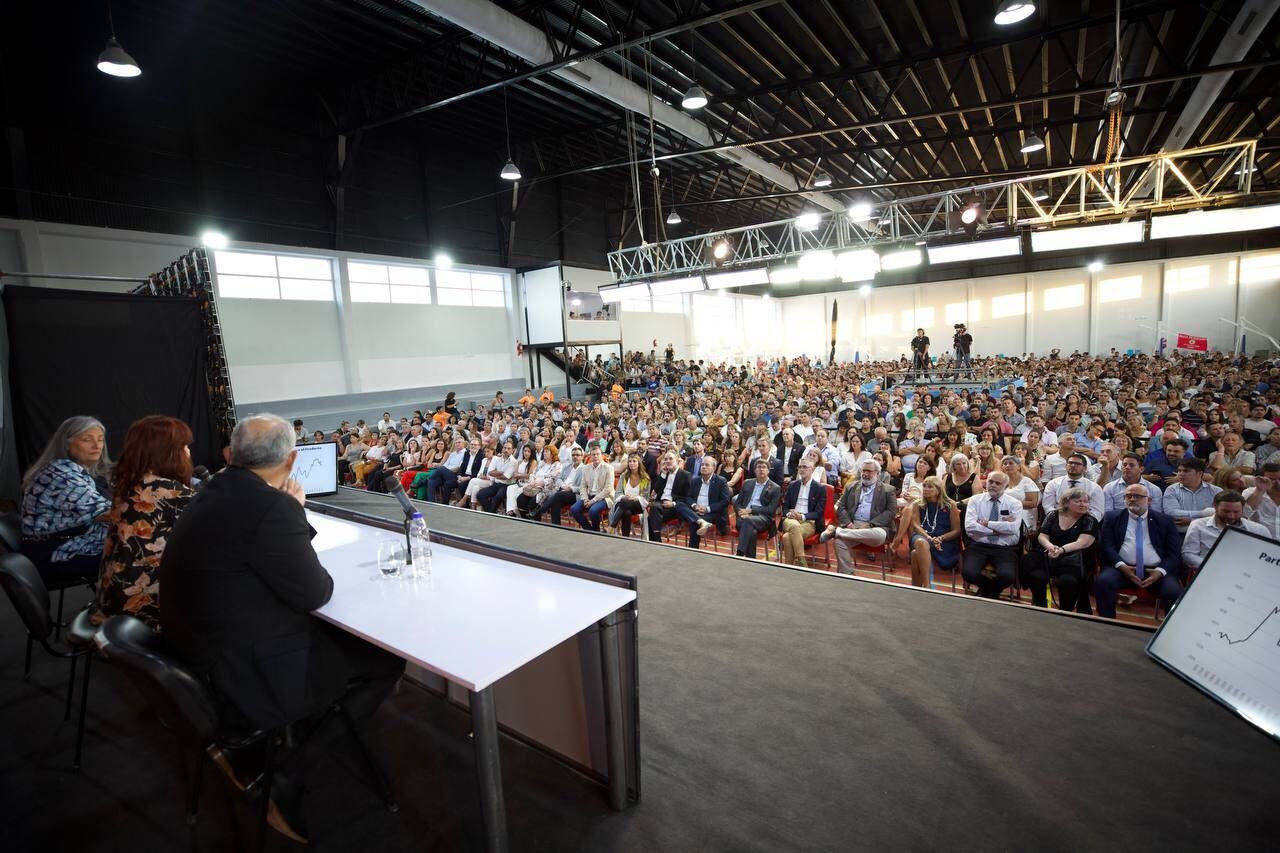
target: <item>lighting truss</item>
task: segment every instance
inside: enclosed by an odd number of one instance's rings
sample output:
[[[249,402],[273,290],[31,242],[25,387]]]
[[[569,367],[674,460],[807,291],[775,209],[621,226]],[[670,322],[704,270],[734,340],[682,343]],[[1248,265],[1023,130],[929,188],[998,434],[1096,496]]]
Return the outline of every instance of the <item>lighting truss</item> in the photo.
[[[936,193],[876,203],[871,220],[854,222],[849,216],[828,213],[814,230],[798,229],[795,218],[616,250],[608,255],[611,272],[618,283],[717,269],[710,250],[717,240],[729,238],[735,247],[731,261],[717,265],[721,271],[754,267],[777,261],[795,262],[800,255],[816,251],[838,252],[910,241],[924,241],[966,233],[958,213],[978,195],[987,210],[986,224],[978,229],[1023,229],[1124,220],[1156,213],[1234,205],[1251,196],[1257,140],[1242,140],[993,182]]]

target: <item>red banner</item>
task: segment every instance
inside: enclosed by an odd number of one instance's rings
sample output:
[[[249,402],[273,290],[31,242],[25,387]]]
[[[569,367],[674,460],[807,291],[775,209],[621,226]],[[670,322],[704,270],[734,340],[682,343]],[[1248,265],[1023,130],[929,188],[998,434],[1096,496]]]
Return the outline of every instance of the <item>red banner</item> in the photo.
[[[1203,352],[1207,352],[1208,346],[1207,338],[1178,333],[1176,341],[1176,348]]]

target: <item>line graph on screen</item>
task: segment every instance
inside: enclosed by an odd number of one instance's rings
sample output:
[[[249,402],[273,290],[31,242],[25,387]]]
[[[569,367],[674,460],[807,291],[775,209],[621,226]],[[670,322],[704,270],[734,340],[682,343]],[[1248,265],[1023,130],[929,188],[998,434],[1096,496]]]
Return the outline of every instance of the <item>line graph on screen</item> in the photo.
[[[1271,734],[1280,736],[1280,580],[1278,543],[1228,529],[1224,533],[1200,571],[1149,647],[1152,655]]]

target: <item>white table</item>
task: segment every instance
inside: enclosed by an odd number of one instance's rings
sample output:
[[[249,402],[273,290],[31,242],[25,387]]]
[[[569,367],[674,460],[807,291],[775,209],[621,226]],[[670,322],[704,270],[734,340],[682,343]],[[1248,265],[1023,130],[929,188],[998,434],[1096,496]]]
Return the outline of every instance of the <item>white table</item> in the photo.
[[[489,849],[505,850],[506,836],[493,683],[559,644],[599,622],[604,676],[610,798],[615,809],[625,806],[626,780],[616,628],[616,612],[636,599],[635,591],[434,543],[429,578],[416,580],[382,579],[377,566],[378,539],[397,533],[308,511],[308,520],[316,532],[312,545],[334,580],[334,595],[315,615],[469,690],[482,806]]]

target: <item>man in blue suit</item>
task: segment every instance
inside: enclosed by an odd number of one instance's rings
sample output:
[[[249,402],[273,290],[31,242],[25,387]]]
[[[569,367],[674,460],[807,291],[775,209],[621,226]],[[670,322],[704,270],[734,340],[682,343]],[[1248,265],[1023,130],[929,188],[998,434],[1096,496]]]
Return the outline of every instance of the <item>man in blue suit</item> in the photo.
[[[730,494],[727,481],[716,473],[717,467],[715,457],[706,454],[701,460],[698,477],[693,478],[689,491],[690,509],[694,516],[694,521],[690,523],[689,546],[695,549],[699,547],[700,537],[714,526],[721,535],[726,535],[728,531],[728,516],[727,511],[730,501]]]
[[[788,564],[807,568],[804,546],[805,539],[813,535],[818,528],[822,527],[826,504],[826,486],[813,480],[814,464],[809,458],[802,458],[798,464],[796,478],[790,485],[785,496],[782,532],[784,559]]]
[[[1122,588],[1152,588],[1166,607],[1171,607],[1182,594],[1182,586],[1178,577],[1181,566],[1181,548],[1176,526],[1170,517],[1150,509],[1150,497],[1144,484],[1137,483],[1126,486],[1123,496],[1126,508],[1108,513],[1101,524],[1101,569],[1095,583],[1095,593],[1099,616],[1115,619],[1117,594]]]

